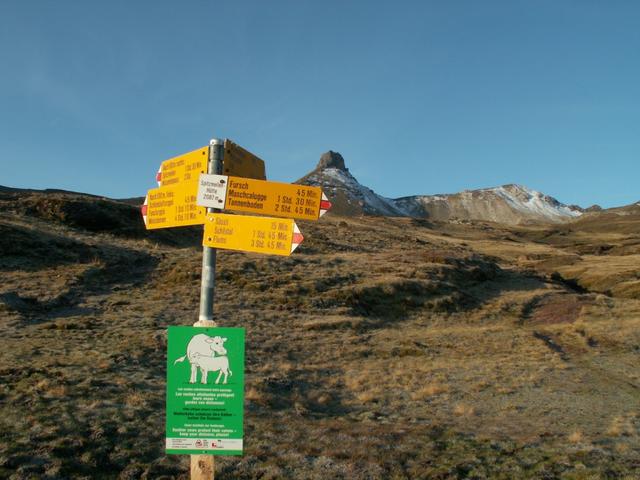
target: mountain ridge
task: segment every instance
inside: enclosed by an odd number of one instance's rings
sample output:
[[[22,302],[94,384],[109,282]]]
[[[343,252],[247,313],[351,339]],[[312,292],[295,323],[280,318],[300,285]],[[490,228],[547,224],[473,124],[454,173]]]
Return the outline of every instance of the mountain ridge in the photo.
[[[372,215],[409,217],[443,221],[456,219],[465,220],[481,220],[509,224],[519,224],[533,222],[560,223],[578,218],[584,213],[585,209],[575,205],[567,205],[550,196],[522,185],[512,183],[501,186],[444,194],[406,196],[393,199],[379,195],[370,188],[363,185],[350,173],[341,155],[333,150],[322,154],[316,168],[295,182],[308,185],[321,186],[334,205],[333,212],[345,215]]]

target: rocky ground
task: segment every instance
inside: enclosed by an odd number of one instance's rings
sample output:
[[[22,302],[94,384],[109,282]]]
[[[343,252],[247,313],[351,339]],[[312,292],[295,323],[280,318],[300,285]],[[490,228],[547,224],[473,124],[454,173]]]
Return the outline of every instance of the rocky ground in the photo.
[[[627,212],[592,215],[567,225],[507,227],[481,222],[432,223],[404,218],[324,216],[319,223],[299,222],[306,240],[290,258],[219,252],[215,316],[220,325],[247,328],[245,437],[246,449],[243,457],[217,457],[217,478],[263,479],[540,478],[551,479],[640,478],[640,214]],[[146,233],[135,207],[111,201],[76,195],[0,192],[0,477],[19,479],[114,478],[188,478],[188,457],[163,454],[166,326],[193,324],[198,310],[201,253],[198,228]]]

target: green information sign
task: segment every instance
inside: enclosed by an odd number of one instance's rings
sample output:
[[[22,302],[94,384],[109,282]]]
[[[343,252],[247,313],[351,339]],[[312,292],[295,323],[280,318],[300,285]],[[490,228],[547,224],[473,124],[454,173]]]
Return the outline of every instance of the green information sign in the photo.
[[[168,330],[166,435],[166,452],[174,454],[242,455],[243,446],[244,354],[244,328],[210,328],[170,326]]]

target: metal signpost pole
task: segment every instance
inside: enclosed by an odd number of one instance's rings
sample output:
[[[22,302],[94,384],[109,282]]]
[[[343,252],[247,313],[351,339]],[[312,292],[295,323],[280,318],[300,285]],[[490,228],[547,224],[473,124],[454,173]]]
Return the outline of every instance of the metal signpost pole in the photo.
[[[201,290],[199,316],[198,322],[193,325],[197,327],[213,327],[217,326],[213,316],[214,295],[215,287],[216,249],[211,247],[203,246],[203,252]],[[214,455],[191,455],[191,480],[213,480],[215,470]],[[223,140],[219,139],[210,140],[208,174],[221,174],[223,161],[224,149]],[[207,208],[207,213],[215,211],[213,208]]]

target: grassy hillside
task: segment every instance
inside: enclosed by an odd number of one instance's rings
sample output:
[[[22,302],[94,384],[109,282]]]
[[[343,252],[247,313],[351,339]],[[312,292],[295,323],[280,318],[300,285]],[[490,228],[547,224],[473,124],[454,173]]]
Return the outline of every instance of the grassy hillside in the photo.
[[[432,223],[408,219],[336,217],[329,214],[317,223],[299,222],[306,241],[288,258],[221,252],[218,257],[216,312],[218,324],[247,329],[247,371],[244,457],[217,458],[217,479],[558,478],[640,478],[640,278],[640,219],[628,214],[615,229],[607,228],[612,218],[596,216],[564,226],[511,228],[478,222]],[[64,193],[0,192],[0,478],[188,478],[188,456],[164,456],[164,395],[167,325],[190,325],[197,319],[201,256],[198,228],[145,233],[136,207],[104,199]]]

